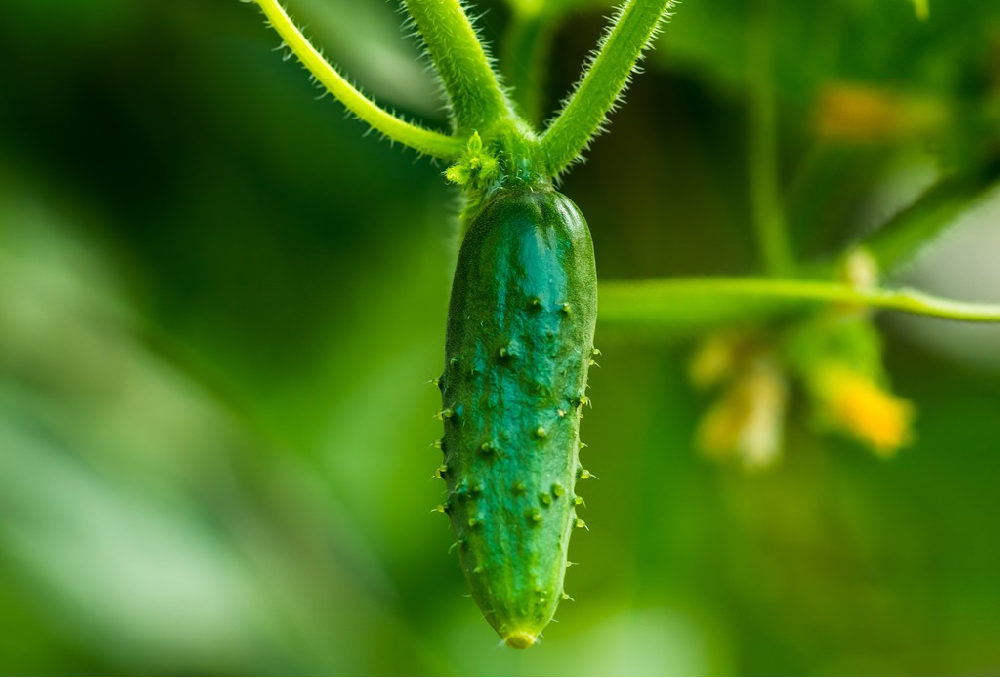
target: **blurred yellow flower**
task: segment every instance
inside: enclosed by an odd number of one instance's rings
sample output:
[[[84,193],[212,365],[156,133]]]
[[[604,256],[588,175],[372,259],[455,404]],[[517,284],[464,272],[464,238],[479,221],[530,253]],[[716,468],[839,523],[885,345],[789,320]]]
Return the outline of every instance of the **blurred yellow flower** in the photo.
[[[702,341],[695,353],[689,367],[689,375],[692,382],[697,388],[704,389],[715,385],[727,378],[731,375],[737,364],[739,357],[738,347],[729,333],[717,333],[708,336]]]
[[[940,129],[948,122],[949,112],[944,103],[933,99],[911,96],[881,85],[835,81],[828,83],[819,91],[813,123],[816,135],[830,142],[853,144],[876,144],[891,143],[922,136]]]
[[[739,456],[747,468],[762,468],[770,466],[780,457],[787,400],[787,385],[784,376],[770,359],[760,358],[751,363],[748,368],[734,379],[722,396],[703,417],[697,433],[697,444],[706,455],[717,458]]]
[[[880,387],[870,378],[843,365],[830,362],[817,370],[815,377],[817,396],[821,399],[822,416],[833,426],[867,444],[880,456],[890,456],[899,448],[909,443],[912,438],[911,424],[914,417],[914,407],[909,401],[892,396]]]

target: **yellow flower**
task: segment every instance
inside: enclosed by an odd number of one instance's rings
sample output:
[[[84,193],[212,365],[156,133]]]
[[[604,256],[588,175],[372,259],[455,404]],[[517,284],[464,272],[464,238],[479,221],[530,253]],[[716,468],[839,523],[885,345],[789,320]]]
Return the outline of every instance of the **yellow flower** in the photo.
[[[754,331],[740,330],[728,330],[710,334],[703,339],[697,348],[689,365],[689,375],[692,383],[699,389],[706,389],[717,385],[732,377],[759,356],[761,349],[761,339]]]
[[[817,394],[821,401],[823,417],[833,426],[867,444],[880,456],[890,456],[899,448],[909,443],[912,438],[911,426],[914,416],[914,407],[909,401],[895,397],[883,390],[870,378],[840,364],[828,363],[820,368],[815,375]]]
[[[784,377],[770,359],[759,358],[733,380],[723,395],[702,418],[697,434],[698,445],[706,455],[717,458],[739,456],[747,468],[762,468],[772,465],[780,457],[787,397],[787,387]]]
[[[852,144],[872,144],[891,143],[920,136],[941,128],[948,120],[949,114],[947,108],[940,102],[932,99],[912,97],[879,85],[844,82],[832,82],[826,84],[819,94],[814,121],[816,134],[827,141]]]
[[[729,376],[732,372],[736,364],[737,354],[735,347],[729,336],[720,333],[710,335],[703,340],[696,351],[689,367],[689,374],[692,382],[696,387],[704,389],[713,386]]]

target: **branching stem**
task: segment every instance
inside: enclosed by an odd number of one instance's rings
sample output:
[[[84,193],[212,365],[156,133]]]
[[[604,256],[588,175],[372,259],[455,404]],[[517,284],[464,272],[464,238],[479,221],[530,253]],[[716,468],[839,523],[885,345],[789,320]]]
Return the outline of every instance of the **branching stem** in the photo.
[[[297,28],[277,0],[255,0],[273,27],[282,38],[287,46],[313,76],[339,101],[354,115],[388,138],[410,147],[424,154],[449,161],[458,157],[465,149],[466,140],[429,130],[404,120],[381,108],[352,85],[332,67],[302,33]]]
[[[513,116],[508,102],[481,42],[477,36],[459,0],[405,0],[405,4],[440,76],[449,97],[458,133],[465,138],[474,131],[484,131],[491,123]]]
[[[629,0],[618,15],[613,28],[603,41],[576,89],[566,102],[561,111],[542,136],[542,151],[547,163],[548,174],[557,176],[578,159],[593,137],[599,133],[608,114],[614,107],[625,88],[644,49],[650,44],[666,12],[672,4],[672,0]]]

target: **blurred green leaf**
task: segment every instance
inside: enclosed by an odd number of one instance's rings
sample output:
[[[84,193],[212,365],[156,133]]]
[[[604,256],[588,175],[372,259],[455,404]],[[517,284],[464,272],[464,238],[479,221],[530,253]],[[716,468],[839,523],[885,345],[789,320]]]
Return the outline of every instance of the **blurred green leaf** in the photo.
[[[943,180],[926,192],[910,206],[898,213],[869,238],[858,243],[871,252],[882,270],[889,273],[906,268],[927,248],[946,232],[949,227],[959,222],[961,214],[971,209],[977,201],[983,200],[995,189],[1000,171],[1000,161],[994,167],[966,172]]]

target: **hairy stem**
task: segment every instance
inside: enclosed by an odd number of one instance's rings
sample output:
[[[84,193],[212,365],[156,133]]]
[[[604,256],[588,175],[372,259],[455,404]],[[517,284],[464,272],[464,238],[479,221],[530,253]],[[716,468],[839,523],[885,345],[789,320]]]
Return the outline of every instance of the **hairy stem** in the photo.
[[[399,118],[385,110],[368,98],[339,74],[297,28],[277,0],[255,0],[285,44],[315,78],[354,115],[388,138],[410,147],[421,153],[447,160],[453,160],[461,154],[465,147],[465,140],[429,130]]]
[[[784,210],[780,194],[776,104],[774,90],[771,41],[770,0],[759,0],[752,8],[758,10],[752,14],[748,34],[748,53],[747,57],[750,106],[748,133],[748,177],[753,222],[764,267],[768,275],[779,277],[787,275],[792,271],[793,263]]]
[[[510,107],[490,62],[459,0],[405,0],[405,4],[440,76],[450,100],[457,130],[460,135],[466,136],[477,130],[482,131],[495,121],[511,117]]]
[[[555,177],[578,159],[593,137],[599,133],[608,113],[613,109],[625,88],[643,51],[651,42],[667,10],[673,4],[673,0],[629,0],[618,15],[613,28],[604,39],[576,89],[566,102],[561,111],[542,136],[541,143],[549,174]]]

